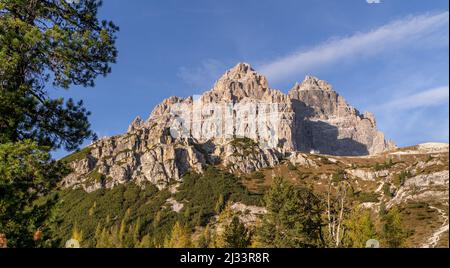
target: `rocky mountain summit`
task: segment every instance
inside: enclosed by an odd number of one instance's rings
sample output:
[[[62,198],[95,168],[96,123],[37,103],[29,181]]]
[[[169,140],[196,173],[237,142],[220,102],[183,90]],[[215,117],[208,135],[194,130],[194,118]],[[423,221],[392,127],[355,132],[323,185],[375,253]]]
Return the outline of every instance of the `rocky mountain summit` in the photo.
[[[302,83],[298,83],[286,94],[270,88],[266,77],[259,74],[247,63],[240,63],[223,75],[210,90],[199,96],[183,98],[177,97],[170,97],[155,107],[147,120],[137,118],[131,123],[126,134],[101,139],[80,151],[68,156],[62,160],[69,162],[74,171],[62,181],[62,187],[75,188],[81,187],[89,192],[102,188],[110,188],[132,180],[139,185],[149,182],[161,189],[174,181],[180,181],[187,171],[202,172],[207,165],[219,165],[233,173],[250,173],[257,170],[278,165],[287,157],[298,156],[299,152],[319,152],[323,154],[342,156],[358,156],[378,154],[396,148],[393,142],[386,141],[383,133],[377,130],[374,116],[367,112],[362,114],[348,104],[327,82],[308,75]]]

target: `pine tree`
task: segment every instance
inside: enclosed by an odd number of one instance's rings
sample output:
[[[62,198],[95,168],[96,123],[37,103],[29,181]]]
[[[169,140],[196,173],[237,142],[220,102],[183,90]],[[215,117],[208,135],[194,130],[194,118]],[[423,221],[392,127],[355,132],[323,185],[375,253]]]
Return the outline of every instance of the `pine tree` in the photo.
[[[134,225],[132,236],[132,241],[133,245],[137,245],[139,243],[140,231],[141,226],[140,225],[140,218],[139,216]]]
[[[407,237],[407,233],[403,228],[402,219],[399,210],[395,207],[389,210],[389,211],[382,220],[383,221],[382,230],[382,246],[390,248],[397,248],[401,247],[404,243]]]
[[[126,227],[125,220],[123,219],[120,224],[120,226],[118,230],[118,236],[117,234],[118,239],[121,243],[122,245],[126,235]]]
[[[162,213],[159,209],[155,215],[153,222],[153,226],[154,228],[158,227],[159,224],[161,220],[162,216]]]
[[[246,248],[250,245],[251,239],[251,235],[243,223],[242,224],[237,216],[233,216],[230,224],[226,226],[223,234],[224,248]]]
[[[97,0],[88,0],[75,3],[59,0],[33,1],[17,0],[0,0],[0,233],[6,237],[9,247],[35,247],[51,243],[49,222],[52,209],[57,201],[57,195],[43,204],[35,205],[36,198],[47,194],[68,171],[65,165],[51,161],[50,150],[61,148],[71,151],[76,149],[87,139],[96,137],[90,129],[88,118],[90,114],[84,107],[82,101],[76,102],[71,99],[53,98],[47,89],[58,87],[66,89],[73,85],[92,86],[98,75],[107,75],[111,70],[110,64],[115,62],[117,51],[115,47],[115,33],[119,30],[112,22],[99,20],[97,16],[101,1]],[[33,241],[33,234],[40,229],[43,235],[39,242]]]
[[[112,22],[101,21],[96,17],[102,1],[96,0],[82,1],[78,4],[70,4],[66,1],[54,0],[40,1],[0,0],[0,63],[0,143],[15,142],[27,139],[35,140],[39,145],[47,146],[53,149],[63,147],[69,150],[75,150],[86,138],[93,137],[88,120],[89,113],[85,109],[82,102],[76,103],[70,99],[65,102],[62,98],[52,99],[46,89],[48,84],[67,89],[72,85],[93,86],[97,75],[107,75],[111,70],[110,64],[115,62],[117,51],[115,47],[115,33],[119,30]]]
[[[122,243],[124,248],[134,248],[137,242],[137,241],[134,240],[134,224],[130,224],[126,229],[125,233],[122,239]]]
[[[190,233],[186,226],[177,221],[173,227],[171,234],[166,239],[164,243],[164,247],[167,248],[190,248],[191,246],[191,242]]]
[[[256,241],[252,244],[261,247],[318,247],[323,246],[323,240],[321,230],[323,224],[321,217],[323,210],[322,204],[320,199],[312,193],[311,189],[305,188],[295,188],[282,178],[275,178],[271,187],[266,193],[264,199],[266,204],[267,212],[263,217],[261,223],[258,227],[256,233]]]
[[[110,235],[106,228],[103,228],[100,233],[98,238],[96,240],[96,248],[109,248],[111,247],[110,240]]]
[[[96,203],[94,200],[93,206],[89,209],[88,214],[89,216],[93,216],[95,212],[96,204]]]
[[[100,222],[99,222],[96,227],[94,235],[95,246],[97,245],[100,239],[102,232],[102,228]]]
[[[363,210],[359,208],[355,208],[351,213],[349,217],[345,222],[345,228],[346,232],[343,240],[346,247],[360,248],[364,248],[368,239],[377,239],[378,236],[369,210]]]
[[[379,211],[379,215],[382,219],[383,218],[386,216],[387,212],[386,206],[384,201],[382,200],[380,203]]]
[[[115,225],[110,228],[108,239],[108,243],[110,248],[123,248],[122,242],[121,231],[120,233],[121,226],[119,226]]]
[[[83,240],[83,231],[78,229],[77,225],[75,224],[72,230],[72,234],[71,239],[75,239],[76,240],[81,244],[81,243]]]
[[[224,248],[226,247],[226,243],[224,239],[224,234],[223,234],[226,227],[234,216],[234,212],[231,208],[231,206],[229,202],[223,209],[221,213],[218,216],[215,231],[212,236],[211,247],[216,248]]]
[[[222,211],[224,204],[224,198],[222,194],[220,194],[218,199],[215,205],[214,209],[216,213],[217,214],[218,214]]]
[[[198,248],[209,248],[212,242],[212,238],[209,225],[208,224],[200,235],[197,241],[196,246]]]
[[[190,213],[191,215],[190,208],[191,207],[187,206],[184,211],[184,218],[185,222],[189,222],[190,218]]]
[[[56,185],[59,180],[69,172],[61,163],[52,161],[48,149],[40,147],[34,142],[28,140],[21,142],[0,144],[0,234],[3,234],[8,243],[8,247],[14,248],[43,246],[47,244],[53,244],[50,223],[54,220],[52,208],[58,201],[58,195],[50,195],[51,191]],[[37,230],[41,230],[43,235],[39,241],[33,241],[33,235]],[[35,201],[40,197],[45,195],[49,197],[38,203]]]
[[[155,246],[153,244],[151,238],[148,234],[144,236],[143,237],[137,244],[136,247],[139,248],[151,248]]]
[[[200,226],[202,225],[203,209],[199,209],[201,210],[195,215],[194,222],[195,226]]]

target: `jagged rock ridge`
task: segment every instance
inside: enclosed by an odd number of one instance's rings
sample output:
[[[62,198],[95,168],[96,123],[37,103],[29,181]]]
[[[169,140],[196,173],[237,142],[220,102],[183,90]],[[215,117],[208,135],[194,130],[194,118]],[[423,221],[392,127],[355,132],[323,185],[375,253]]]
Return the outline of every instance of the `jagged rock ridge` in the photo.
[[[162,189],[172,181],[178,181],[188,171],[202,172],[205,166],[211,164],[219,164],[232,172],[247,173],[266,167],[272,167],[280,163],[282,158],[297,151],[309,152],[313,150],[332,155],[365,155],[378,153],[395,148],[394,143],[385,141],[383,134],[377,130],[375,120],[372,114],[368,113],[361,114],[334,91],[327,82],[309,76],[301,83],[296,85],[286,94],[270,88],[267,79],[253,70],[249,64],[240,63],[223,75],[211,89],[196,99],[192,97],[183,98],[170,97],[154,108],[149,118],[145,121],[138,117],[130,125],[126,134],[102,139],[68,159],[74,171],[62,181],[62,186],[71,188],[82,187],[89,192],[104,187],[108,189],[131,180],[140,185],[150,182]],[[256,116],[267,117],[276,114],[275,122],[268,119],[261,124],[253,124]],[[180,119],[176,111],[187,113],[189,117]],[[218,118],[227,118],[228,121],[218,121]],[[246,110],[241,107],[252,107]],[[174,131],[179,127],[180,131]]]

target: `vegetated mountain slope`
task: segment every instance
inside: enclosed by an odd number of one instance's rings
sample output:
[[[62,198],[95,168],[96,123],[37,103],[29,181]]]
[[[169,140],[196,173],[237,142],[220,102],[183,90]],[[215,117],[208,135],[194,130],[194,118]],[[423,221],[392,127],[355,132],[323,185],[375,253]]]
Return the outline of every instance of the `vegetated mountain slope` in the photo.
[[[384,206],[388,210],[395,207],[399,209],[404,230],[409,234],[403,247],[448,247],[448,158],[448,144],[432,145],[426,144],[391,151],[372,156],[346,157],[304,153],[299,152],[281,160],[280,164],[247,174],[234,175],[229,173],[220,165],[206,168],[203,174],[189,173],[183,176],[181,182],[175,182],[160,191],[150,183],[141,189],[131,182],[109,189],[101,189],[88,194],[82,190],[64,190],[59,213],[61,241],[70,237],[74,224],[84,232],[86,246],[96,246],[96,229],[117,226],[124,222],[128,227],[140,222],[140,234],[148,234],[153,239],[152,246],[162,246],[173,225],[177,221],[186,223],[195,241],[205,228],[217,228],[218,213],[215,207],[220,203],[229,203],[233,211],[238,214],[241,221],[251,228],[257,225],[265,211],[262,195],[269,188],[274,177],[281,175],[297,187],[310,187],[326,204],[326,197],[331,185],[332,195],[340,181],[347,181],[350,186],[345,203],[346,209],[360,207],[370,210],[377,229],[383,228],[379,210]]]

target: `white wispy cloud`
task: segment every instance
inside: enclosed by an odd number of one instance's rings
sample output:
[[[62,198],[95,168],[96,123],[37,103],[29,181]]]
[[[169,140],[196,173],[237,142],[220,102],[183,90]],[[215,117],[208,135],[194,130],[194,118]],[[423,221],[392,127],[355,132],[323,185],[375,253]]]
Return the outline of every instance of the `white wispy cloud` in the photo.
[[[436,14],[427,14],[415,16],[410,16],[406,18],[392,22],[371,31],[363,33],[357,33],[351,36],[335,39],[312,48],[305,50],[298,51],[262,65],[257,69],[264,74],[272,81],[277,82],[297,74],[308,72],[318,67],[338,62],[339,60],[376,55],[384,51],[397,47],[409,46],[415,41],[419,42],[430,43],[430,38],[435,37],[442,42],[444,34],[448,36],[449,13],[447,11]],[[444,45],[448,46],[448,41]]]
[[[447,104],[449,101],[449,86],[442,86],[440,87],[434,88],[422,91],[418,93],[411,95],[398,98],[387,103],[381,106],[381,107],[385,109],[406,110],[425,107],[439,106],[440,105]]]
[[[407,90],[403,90],[403,95],[396,94],[395,98],[385,103],[375,105],[370,109],[376,114],[379,127],[384,130],[387,135],[397,141],[400,146],[411,145],[424,142],[448,142],[449,137],[448,122],[449,85],[417,91],[411,94]]]

